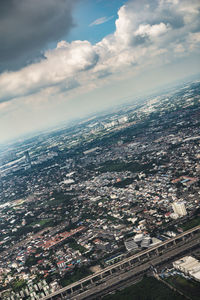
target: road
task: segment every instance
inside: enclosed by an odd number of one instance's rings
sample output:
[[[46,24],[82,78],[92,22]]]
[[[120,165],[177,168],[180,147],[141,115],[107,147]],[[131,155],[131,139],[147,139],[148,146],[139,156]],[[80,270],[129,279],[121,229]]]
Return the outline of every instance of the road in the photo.
[[[75,300],[90,300],[97,299],[97,297],[105,295],[109,292],[117,289],[115,288],[126,284],[127,281],[132,279],[133,284],[134,282],[134,278],[138,279],[137,278],[148,271],[152,265],[156,267],[157,266],[168,261],[184,252],[185,251],[194,247],[195,246],[199,246],[200,240],[200,238],[199,238],[189,243],[171,251],[153,259],[152,260],[141,265],[129,271],[125,271],[124,273],[107,280],[103,283],[90,289],[90,290],[84,292],[78,295],[73,295],[68,299]]]
[[[94,280],[98,277],[101,278],[108,276],[107,272],[108,273],[114,271],[119,268],[126,264],[132,264],[132,261],[136,261],[139,257],[139,259],[151,253],[156,250],[162,249],[169,244],[172,244],[174,249],[172,250],[168,249],[168,251],[162,255],[155,258],[151,257],[148,262],[136,267],[132,265],[132,271],[131,276],[138,274],[139,271],[143,272],[150,267],[152,263],[157,265],[160,260],[162,256],[163,259],[169,253],[174,253],[169,256],[170,257],[181,251],[178,250],[182,249],[182,253],[185,246],[185,251],[190,245],[190,241],[186,243],[186,241],[179,244],[179,243],[173,245],[173,242],[176,242],[181,239],[190,237],[195,244],[198,239],[199,242],[200,236],[199,232],[200,230],[200,226],[197,226],[177,236],[148,249],[140,252],[110,266],[96,273],[86,277],[59,290],[49,295],[42,298],[42,300],[47,300],[52,298],[55,296],[65,292],[90,281],[92,282]],[[115,275],[113,279],[114,281],[110,283],[111,285],[116,283],[119,281],[119,276]],[[83,298],[74,298],[72,293],[70,299],[85,299]],[[78,296],[82,297],[86,293],[90,293],[87,291]],[[96,292],[100,288],[100,284],[98,287],[95,287]],[[194,233],[193,239],[190,234]],[[109,280],[106,280],[107,284],[108,284]],[[92,291],[92,288],[89,290]],[[116,273],[119,274],[119,272]],[[123,278],[120,279],[123,280]]]

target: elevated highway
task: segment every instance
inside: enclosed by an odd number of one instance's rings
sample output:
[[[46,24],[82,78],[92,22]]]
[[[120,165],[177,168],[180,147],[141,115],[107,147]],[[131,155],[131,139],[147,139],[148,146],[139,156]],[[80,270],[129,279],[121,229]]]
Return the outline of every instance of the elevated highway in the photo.
[[[102,281],[105,289],[109,286],[113,285],[122,280],[125,280],[131,276],[137,276],[145,272],[149,269],[152,264],[156,266],[185,251],[193,247],[200,245],[200,226],[197,226],[173,238],[167,240],[156,245],[155,246],[126,258],[121,261],[114,264],[96,273],[86,277],[57,291],[42,298],[42,300],[55,299],[72,299],[76,300],[85,299],[89,299],[90,296],[98,291],[102,291]]]

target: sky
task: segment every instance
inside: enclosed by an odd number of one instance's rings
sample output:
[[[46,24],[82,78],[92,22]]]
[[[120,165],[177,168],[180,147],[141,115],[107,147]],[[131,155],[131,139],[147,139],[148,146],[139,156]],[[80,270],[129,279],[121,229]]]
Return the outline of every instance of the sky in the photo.
[[[0,0],[0,144],[8,140],[16,138],[22,135],[47,128],[64,122],[68,123],[75,118],[83,117],[121,103],[159,87],[198,73],[200,69],[200,0],[194,0],[70,0]]]

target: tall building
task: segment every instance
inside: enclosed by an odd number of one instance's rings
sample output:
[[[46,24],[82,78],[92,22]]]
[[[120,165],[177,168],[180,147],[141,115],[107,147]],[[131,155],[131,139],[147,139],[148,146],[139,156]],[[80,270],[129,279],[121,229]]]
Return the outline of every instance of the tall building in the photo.
[[[25,160],[27,164],[31,165],[31,161],[30,156],[28,151],[25,151],[24,154],[25,156]]]
[[[178,215],[179,216],[185,216],[187,213],[185,206],[186,205],[182,202],[173,202],[172,206],[174,213]]]

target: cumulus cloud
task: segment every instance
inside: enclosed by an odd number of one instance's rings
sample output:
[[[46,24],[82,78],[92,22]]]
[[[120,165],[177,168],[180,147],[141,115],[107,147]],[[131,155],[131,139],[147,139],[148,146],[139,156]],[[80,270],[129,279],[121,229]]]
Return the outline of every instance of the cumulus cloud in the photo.
[[[152,25],[147,24],[145,25],[143,24],[139,26],[138,30],[136,30],[135,35],[144,36],[142,37],[146,36],[155,37],[159,36],[164,33],[168,30],[168,25],[163,24],[165,23],[159,23],[161,24],[157,24],[150,26]]]
[[[20,68],[36,58],[41,57],[41,52],[50,42],[61,39],[63,35],[67,34],[73,25],[72,14],[71,16],[72,9],[77,0],[20,0],[0,0],[0,58],[1,56],[0,65],[0,71],[7,69],[13,70],[14,69]]]
[[[121,73],[128,68],[139,70],[150,64],[163,63],[171,61],[179,56],[187,55],[194,51],[198,51],[199,39],[199,19],[200,4],[198,0],[191,0],[189,4],[187,0],[153,0],[150,2],[146,0],[139,0],[137,1],[130,1],[119,9],[115,32],[94,45],[87,41],[73,41],[71,44],[64,41],[59,42],[56,48],[45,52],[44,57],[40,62],[30,65],[16,72],[5,72],[0,77],[0,98],[2,102],[10,100],[14,98],[35,93],[53,88],[55,93],[67,92],[73,89],[85,90],[94,88],[100,84],[101,80],[105,83],[104,79],[112,78],[113,74]]]
[[[45,53],[45,59],[38,63],[30,65],[17,72],[9,72],[3,73],[0,77],[0,86],[2,87],[1,96],[2,100],[8,100],[14,97],[28,95],[37,92],[41,89],[50,87],[51,86],[61,85],[62,89],[70,89],[78,85],[73,83],[76,81],[73,78],[76,74],[90,69],[98,62],[98,56],[93,47],[88,41],[75,41],[70,44],[64,41],[58,43],[57,48],[53,50],[50,50]]]

